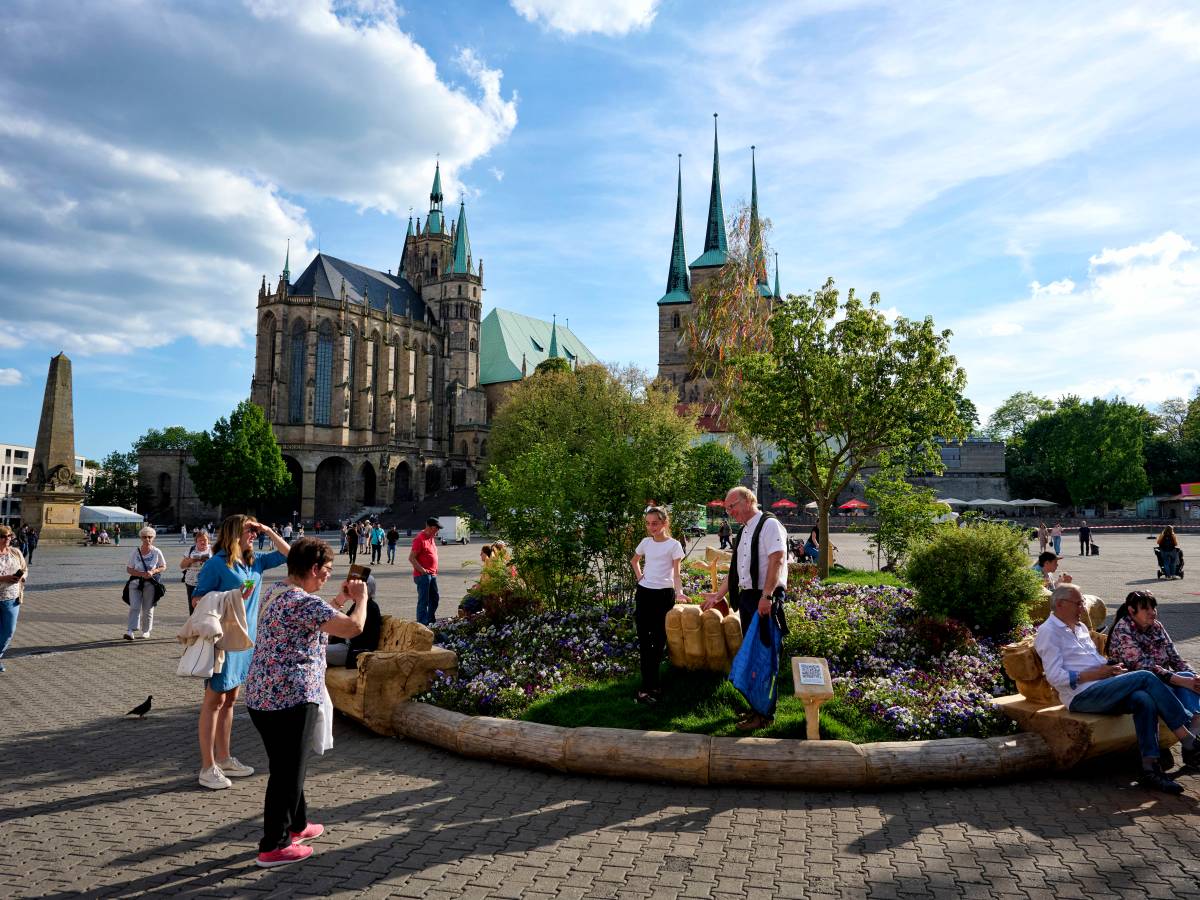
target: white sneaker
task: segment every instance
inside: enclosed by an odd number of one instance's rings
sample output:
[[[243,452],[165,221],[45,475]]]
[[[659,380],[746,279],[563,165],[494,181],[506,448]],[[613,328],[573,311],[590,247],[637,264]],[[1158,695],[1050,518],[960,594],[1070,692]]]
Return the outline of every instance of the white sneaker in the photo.
[[[221,761],[217,765],[222,773],[228,777],[247,777],[253,775],[256,770],[254,768],[241,763],[234,757],[230,757]]]
[[[218,766],[214,766],[201,770],[199,776],[199,782],[201,786],[215,790],[225,789],[231,787],[231,783]]]
[[[146,631],[146,632],[141,633],[140,637],[142,638],[140,639],[148,639],[152,636],[150,631]]]

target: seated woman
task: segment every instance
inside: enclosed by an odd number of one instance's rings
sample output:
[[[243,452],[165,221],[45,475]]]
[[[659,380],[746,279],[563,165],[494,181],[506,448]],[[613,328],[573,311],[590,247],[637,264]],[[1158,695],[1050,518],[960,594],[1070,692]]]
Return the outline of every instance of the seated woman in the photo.
[[[1107,649],[1108,657],[1130,670],[1144,669],[1151,671],[1170,687],[1192,718],[1190,728],[1194,734],[1200,725],[1200,682],[1191,666],[1180,657],[1164,626],[1157,620],[1157,600],[1150,591],[1135,591],[1130,593],[1116,614],[1110,633]]]
[[[368,574],[366,581],[367,595],[367,612],[362,632],[355,637],[347,639],[334,636],[330,636],[326,650],[326,665],[336,667],[357,668],[357,659],[361,653],[378,651],[382,630],[382,616],[380,608],[375,600],[377,585],[373,575]]]
[[[508,561],[508,548],[504,541],[497,541],[491,544],[485,544],[480,551],[481,577],[468,591],[458,609],[459,618],[468,618],[478,614],[484,610],[485,600],[490,591],[495,591],[497,581],[502,581]],[[515,567],[507,565],[507,574],[515,576]]]
[[[819,558],[820,546],[820,533],[818,525],[814,525],[812,528],[803,548],[803,553],[805,561],[816,564]]]
[[[1157,538],[1157,545],[1161,553],[1163,575],[1174,578],[1177,572],[1179,552],[1178,541],[1172,526],[1167,525]]]

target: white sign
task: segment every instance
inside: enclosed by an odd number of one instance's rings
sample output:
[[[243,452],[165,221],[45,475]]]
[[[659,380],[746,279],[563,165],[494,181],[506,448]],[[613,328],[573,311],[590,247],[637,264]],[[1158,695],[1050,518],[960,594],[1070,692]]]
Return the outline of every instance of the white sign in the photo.
[[[822,667],[819,663],[799,663],[800,677],[800,684],[805,685],[825,685],[825,680]]]

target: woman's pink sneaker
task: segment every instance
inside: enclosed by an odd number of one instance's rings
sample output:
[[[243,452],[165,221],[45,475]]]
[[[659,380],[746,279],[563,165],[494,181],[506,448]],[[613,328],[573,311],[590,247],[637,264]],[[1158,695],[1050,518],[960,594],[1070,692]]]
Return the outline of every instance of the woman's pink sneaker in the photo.
[[[293,844],[311,840],[321,836],[325,830],[322,824],[309,823],[303,831],[299,832],[290,832]]]
[[[266,868],[284,865],[295,862],[303,861],[313,854],[313,848],[302,844],[293,843],[289,846],[265,853],[257,854],[256,865]]]

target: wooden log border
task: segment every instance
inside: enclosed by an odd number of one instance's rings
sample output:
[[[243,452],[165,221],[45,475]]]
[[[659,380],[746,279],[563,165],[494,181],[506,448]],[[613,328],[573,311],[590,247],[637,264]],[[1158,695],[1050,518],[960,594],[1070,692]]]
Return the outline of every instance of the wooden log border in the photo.
[[[706,785],[765,785],[814,789],[892,787],[975,782],[1053,772],[1058,767],[1050,747],[1040,735],[1028,732],[986,739],[967,738],[862,744],[834,740],[810,741],[792,739],[715,737],[694,734],[589,727],[569,728],[516,720],[467,715],[408,700],[397,707],[393,720],[397,736],[418,740],[464,756],[576,774]]]

